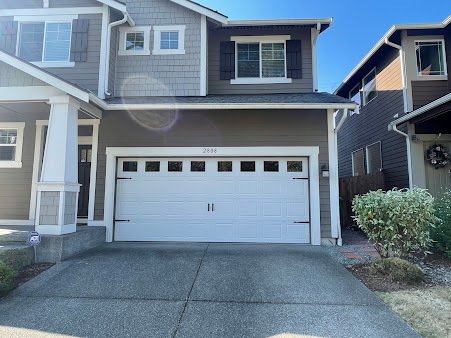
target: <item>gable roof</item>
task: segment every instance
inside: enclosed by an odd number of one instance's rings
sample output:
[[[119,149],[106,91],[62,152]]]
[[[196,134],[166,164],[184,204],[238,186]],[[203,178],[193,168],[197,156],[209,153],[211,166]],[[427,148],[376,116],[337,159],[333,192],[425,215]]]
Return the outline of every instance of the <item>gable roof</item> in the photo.
[[[2,51],[0,51],[0,61],[5,63],[9,65],[54,87],[84,102],[89,102],[90,96],[89,92],[52,74],[30,63]]]
[[[365,64],[371,60],[375,54],[379,52],[383,46],[387,44],[394,35],[400,31],[405,30],[424,30],[443,29],[451,24],[451,15],[444,20],[444,21],[440,23],[424,24],[406,24],[396,25],[392,26],[374,46],[368,53],[357,65],[346,77],[340,85],[334,92],[334,94],[338,94],[341,90]]]

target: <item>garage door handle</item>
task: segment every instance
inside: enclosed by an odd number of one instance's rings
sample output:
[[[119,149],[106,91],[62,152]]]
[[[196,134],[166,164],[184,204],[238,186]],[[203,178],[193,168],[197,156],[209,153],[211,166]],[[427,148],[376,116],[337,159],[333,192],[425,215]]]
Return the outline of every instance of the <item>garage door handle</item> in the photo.
[[[130,222],[130,220],[115,220],[115,222]]]
[[[210,203],[208,203],[208,212],[210,212]]]
[[[214,202],[212,205],[212,212],[214,212]]]

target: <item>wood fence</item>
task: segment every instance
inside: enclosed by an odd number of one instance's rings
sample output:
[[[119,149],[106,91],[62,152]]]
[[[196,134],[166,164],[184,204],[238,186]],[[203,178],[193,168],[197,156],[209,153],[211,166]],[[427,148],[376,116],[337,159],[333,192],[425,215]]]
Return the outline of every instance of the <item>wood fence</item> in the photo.
[[[363,194],[380,189],[385,189],[385,180],[383,172],[379,172],[375,174],[360,176],[348,177],[340,178],[339,182],[340,188],[340,214],[342,227],[352,226],[354,222],[352,218],[352,201],[354,196]]]

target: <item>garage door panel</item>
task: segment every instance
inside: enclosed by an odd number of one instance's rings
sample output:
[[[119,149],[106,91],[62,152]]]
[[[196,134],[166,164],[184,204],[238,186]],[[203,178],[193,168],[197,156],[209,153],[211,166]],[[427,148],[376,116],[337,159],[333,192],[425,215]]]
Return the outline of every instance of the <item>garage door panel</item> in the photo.
[[[255,158],[245,159],[210,158],[203,159],[130,159],[138,163],[137,172],[121,172],[119,163],[119,176],[132,179],[117,180],[115,219],[130,222],[115,222],[115,240],[124,241],[183,241],[228,242],[303,243],[310,243],[310,216],[308,164],[306,159],[274,159]],[[183,171],[168,172],[168,161],[183,162]],[[205,171],[192,172],[191,161],[205,162]],[[255,171],[242,172],[241,162],[251,162],[247,169],[253,170],[251,163],[255,162]],[[159,167],[145,164],[147,162],[160,162],[160,171],[155,171]],[[289,160],[295,163],[289,168],[302,171],[290,172],[288,165]],[[198,163],[193,168],[200,168]],[[133,169],[134,165],[127,164]]]

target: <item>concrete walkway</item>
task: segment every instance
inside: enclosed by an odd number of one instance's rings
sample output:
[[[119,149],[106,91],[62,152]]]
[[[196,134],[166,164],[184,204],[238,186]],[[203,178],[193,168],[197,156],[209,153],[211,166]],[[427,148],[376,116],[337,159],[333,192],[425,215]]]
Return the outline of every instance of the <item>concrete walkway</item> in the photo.
[[[315,247],[280,245],[183,244],[135,244],[116,243],[106,245],[79,258],[58,264],[0,301],[0,337],[37,337],[66,336],[110,337],[269,337],[289,333],[295,337],[304,336],[327,337],[419,337],[410,327],[379,301],[377,297],[365,287],[337,262],[332,259],[325,249]]]

